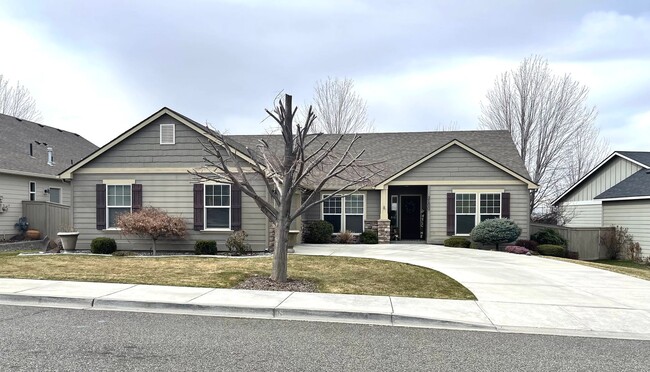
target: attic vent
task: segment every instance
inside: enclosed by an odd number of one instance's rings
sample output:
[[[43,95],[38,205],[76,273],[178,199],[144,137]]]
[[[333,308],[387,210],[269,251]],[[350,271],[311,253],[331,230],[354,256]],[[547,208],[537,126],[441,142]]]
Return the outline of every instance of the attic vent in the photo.
[[[175,144],[175,124],[160,124],[160,144]]]

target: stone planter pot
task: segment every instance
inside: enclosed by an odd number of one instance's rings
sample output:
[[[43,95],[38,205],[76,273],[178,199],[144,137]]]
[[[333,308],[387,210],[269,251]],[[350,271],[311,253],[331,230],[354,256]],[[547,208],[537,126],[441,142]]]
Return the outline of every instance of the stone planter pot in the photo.
[[[61,238],[62,245],[64,250],[64,253],[68,253],[73,252],[76,250],[76,245],[79,234],[79,232],[60,232],[56,235]]]

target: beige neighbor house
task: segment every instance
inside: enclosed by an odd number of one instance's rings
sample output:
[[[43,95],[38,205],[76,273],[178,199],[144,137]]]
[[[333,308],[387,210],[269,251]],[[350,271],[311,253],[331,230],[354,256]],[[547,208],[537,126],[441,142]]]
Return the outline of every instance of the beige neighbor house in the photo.
[[[557,206],[563,206],[570,220],[565,226],[572,227],[599,227],[620,226],[628,228],[635,241],[639,242],[644,256],[650,255],[650,152],[639,152],[617,151],[610,155],[587,174],[556,199],[553,204]]]
[[[85,156],[96,150],[96,146],[77,134],[10,116],[0,114],[0,240],[8,239],[19,232],[14,227],[19,218],[27,214],[23,207],[23,202],[68,206],[71,200],[71,184],[60,179],[56,176],[62,171],[81,160]],[[33,228],[44,230],[44,226],[33,225],[35,221],[31,221]],[[64,223],[69,225],[69,217]]]
[[[512,218],[522,229],[522,237],[529,237],[529,190],[538,187],[531,180],[507,131],[460,131],[455,132],[391,133],[363,134],[355,148],[365,150],[365,158],[383,162],[382,176],[373,180],[372,184],[347,197],[336,197],[306,212],[293,226],[298,231],[306,220],[326,220],[332,223],[337,233],[348,230],[358,234],[368,227],[379,231],[380,241],[387,242],[392,238],[429,243],[440,243],[451,235],[467,236],[473,227],[482,220],[501,217]],[[150,250],[151,242],[131,237],[122,237],[115,224],[115,218],[120,213],[135,211],[145,206],[157,207],[184,218],[190,231],[186,239],[161,242],[157,246],[162,250],[192,250],[195,240],[216,240],[221,251],[227,237],[235,230],[246,229],[253,250],[265,250],[272,244],[269,223],[253,201],[232,185],[200,181],[189,174],[188,170],[202,168],[204,152],[199,140],[218,140],[210,129],[168,108],[163,108],[116,138],[83,160],[61,173],[60,177],[74,184],[72,202],[74,225],[79,228],[81,249],[94,238],[101,236],[116,238],[119,248]],[[235,135],[228,137],[236,147],[254,147],[261,137],[281,150],[281,136]],[[260,196],[266,193],[263,180],[252,177]],[[241,161],[244,166],[249,159],[242,155]]]

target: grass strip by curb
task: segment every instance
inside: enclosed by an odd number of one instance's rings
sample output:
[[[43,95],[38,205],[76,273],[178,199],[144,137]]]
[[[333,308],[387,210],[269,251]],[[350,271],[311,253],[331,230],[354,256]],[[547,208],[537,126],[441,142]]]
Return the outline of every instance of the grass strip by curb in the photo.
[[[609,260],[585,261],[552,257],[546,257],[553,259],[601,269],[618,273],[646,280],[650,280],[650,265],[642,264],[627,260]]]

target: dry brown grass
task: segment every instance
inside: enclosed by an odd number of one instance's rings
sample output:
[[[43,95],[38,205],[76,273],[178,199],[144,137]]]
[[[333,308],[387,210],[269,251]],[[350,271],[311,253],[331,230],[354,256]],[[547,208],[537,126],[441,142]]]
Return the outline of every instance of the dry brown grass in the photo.
[[[0,277],[11,278],[90,281],[124,283],[229,288],[254,275],[269,276],[272,268],[271,257],[233,258],[209,258],[188,256],[166,257],[118,257],[67,255],[20,256],[6,253],[0,255]],[[475,300],[474,295],[459,283],[445,275],[433,270],[396,262],[357,258],[305,256],[293,255],[289,257],[289,277],[316,282],[319,292],[374,295],[388,295],[414,297]]]

